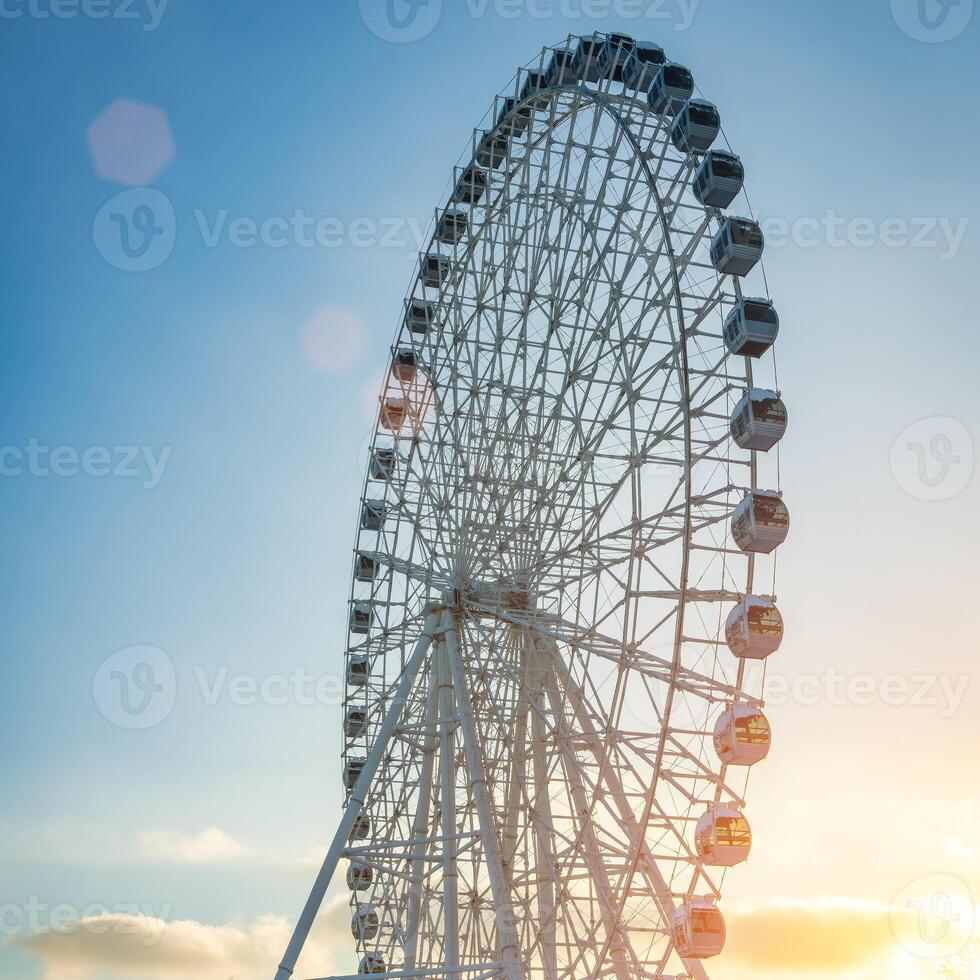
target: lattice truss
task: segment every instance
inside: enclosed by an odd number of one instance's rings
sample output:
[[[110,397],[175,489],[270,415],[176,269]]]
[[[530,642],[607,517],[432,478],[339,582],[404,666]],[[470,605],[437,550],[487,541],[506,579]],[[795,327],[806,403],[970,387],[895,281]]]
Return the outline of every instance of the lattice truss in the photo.
[[[616,977],[706,977],[700,954],[679,948],[672,925],[679,908],[718,901],[724,873],[695,848],[695,825],[714,806],[743,809],[747,768],[723,764],[712,739],[718,717],[733,704],[759,708],[765,661],[734,657],[725,641],[725,616],[743,597],[774,592],[774,557],[743,551],[731,538],[732,513],[754,487],[778,487],[777,455],[738,449],[729,418],[747,388],[775,384],[773,360],[733,356],[721,338],[725,318],[742,298],[740,279],[717,272],[708,248],[724,216],[691,193],[699,155],[679,151],[670,139],[672,115],[650,111],[645,93],[609,79],[545,86],[506,113],[499,96],[487,125],[497,139],[494,165],[479,166],[481,131],[457,167],[447,206],[439,208],[392,354],[412,366],[387,375],[362,503],[350,613],[362,626],[348,637],[345,759],[348,798],[336,842],[279,976],[288,977],[335,865],[349,870],[353,927],[364,971],[396,976]],[[447,208],[466,216],[459,242],[436,240]],[[475,167],[483,177],[478,201],[451,197]],[[429,304],[426,326],[410,323],[413,303]],[[439,282],[423,283],[438,256]],[[528,70],[520,70],[513,93],[523,90]],[[555,48],[529,69],[544,69]]]

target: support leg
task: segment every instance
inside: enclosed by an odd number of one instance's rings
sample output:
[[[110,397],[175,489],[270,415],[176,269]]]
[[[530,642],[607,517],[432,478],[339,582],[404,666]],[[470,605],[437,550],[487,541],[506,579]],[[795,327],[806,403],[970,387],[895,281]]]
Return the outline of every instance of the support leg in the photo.
[[[455,727],[451,720],[454,716],[453,687],[447,662],[445,636],[437,639],[437,661],[439,672],[439,699],[441,724],[439,737],[440,749],[440,797],[443,844],[443,928],[444,967],[449,971],[459,966],[459,917],[456,827]]]
[[[404,710],[411,687],[428,652],[440,612],[435,611],[428,616],[422,633],[399,681],[393,699],[383,720],[325,859],[277,972],[275,980],[289,980],[295,969],[298,958],[306,942],[342,854],[346,847],[351,829],[364,804],[377,771]]]
[[[536,679],[534,701],[536,710],[532,711],[532,751],[535,794],[533,800],[533,826],[537,872],[537,899],[541,934],[540,941],[545,980],[557,980],[556,923],[556,860],[554,846],[554,832],[550,793],[550,775],[548,769],[547,738],[543,716],[545,711],[543,694],[540,688],[540,679]]]
[[[510,893],[507,885],[476,723],[460,655],[458,631],[455,612],[447,610],[444,614],[445,646],[456,699],[456,703],[466,762],[469,787],[478,818],[482,847],[496,912],[497,927],[500,939],[503,976],[508,980],[524,980],[516,922]]]
[[[412,845],[411,883],[409,888],[406,933],[405,971],[415,970],[418,953],[426,844],[417,842]],[[412,828],[413,836],[418,841],[428,836],[432,794],[434,761],[438,743],[438,734],[434,727],[429,727],[425,734],[419,785],[419,800]],[[432,662],[426,706],[425,722],[429,726],[434,726],[438,716],[438,688],[439,680],[437,660],[434,656]]]

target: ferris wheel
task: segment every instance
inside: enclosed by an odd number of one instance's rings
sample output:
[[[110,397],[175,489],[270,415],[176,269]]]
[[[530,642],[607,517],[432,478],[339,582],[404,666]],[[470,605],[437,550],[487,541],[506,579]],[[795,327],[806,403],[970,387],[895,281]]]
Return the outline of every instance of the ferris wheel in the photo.
[[[784,627],[775,603],[775,551],[788,534],[789,516],[779,489],[778,447],[787,425],[771,351],[780,324],[759,266],[765,241],[758,224],[732,207],[741,193],[745,171],[737,154],[720,147],[720,111],[695,95],[694,76],[656,45],[598,33],[545,49],[495,102],[454,171],[406,300],[379,406],[359,513],[349,612],[341,778],[346,801],[332,845],[276,977],[288,980],[339,864],[345,871],[360,975],[531,978],[705,978],[705,961],[721,952],[727,932],[719,902],[725,872],[747,859],[752,841],[745,798],[747,773],[768,754],[771,735],[761,698],[766,660],[779,647]]]

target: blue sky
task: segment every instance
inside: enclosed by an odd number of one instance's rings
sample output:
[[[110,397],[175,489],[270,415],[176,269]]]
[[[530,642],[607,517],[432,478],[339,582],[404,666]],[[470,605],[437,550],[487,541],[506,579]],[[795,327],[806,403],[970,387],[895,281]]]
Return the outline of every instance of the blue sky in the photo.
[[[728,137],[748,166],[748,192],[759,215],[797,239],[769,249],[766,272],[783,321],[779,379],[793,420],[783,454],[783,480],[795,527],[780,570],[781,608],[797,641],[783,668],[791,676],[829,666],[911,676],[925,667],[968,678],[975,668],[976,480],[963,480],[954,496],[925,501],[913,472],[889,464],[899,433],[924,418],[916,439],[950,439],[958,466],[980,434],[975,270],[980,262],[980,16],[941,43],[921,40],[914,0],[788,4],[782,0],[670,2],[648,6],[652,17],[632,18],[643,3],[445,1],[438,20],[424,38],[390,42],[368,28],[379,23],[371,2],[170,3],[96,20],[78,4],[56,18],[49,4],[4,0],[0,81],[6,95],[0,353],[6,611],[0,733],[0,905],[168,907],[170,918],[221,927],[264,916],[293,918],[312,877],[307,855],[328,840],[339,804],[339,710],[334,703],[237,704],[226,685],[208,705],[207,686],[239,675],[264,680],[301,669],[320,677],[337,673],[371,393],[379,379],[424,228],[471,131],[516,68],[568,33],[619,30],[660,42],[720,107]],[[976,743],[978,693],[968,686],[963,704],[948,718],[922,707],[820,705],[785,713],[780,751],[755,785],[777,837],[779,813],[820,813],[829,796],[855,798],[859,811],[885,798],[913,807],[973,805],[954,774]],[[164,112],[174,158],[146,182],[172,203],[176,233],[172,254],[156,268],[128,273],[109,262],[97,248],[93,222],[103,205],[128,184],[99,175],[85,133],[118,99]],[[100,668],[118,650],[147,645],[163,650],[176,672],[176,701],[170,714],[152,730],[130,731],[113,724],[98,706]],[[896,873],[863,883],[839,861],[803,866],[783,892],[804,900],[830,894],[887,902],[913,875],[947,871],[939,845]],[[31,473],[28,446],[108,449],[113,467],[136,475]],[[919,780],[916,805],[877,767],[846,759],[856,745],[887,739]],[[762,901],[776,888],[775,855],[732,880],[746,900]],[[13,944],[0,948],[0,976],[37,978],[45,963]],[[245,247],[229,229],[272,220],[273,239]],[[829,838],[872,834],[873,821],[851,815],[857,827],[835,817]],[[327,219],[329,244],[309,243],[310,224]],[[819,777],[802,778],[798,759],[827,762]],[[287,227],[295,213],[309,222],[302,238]]]

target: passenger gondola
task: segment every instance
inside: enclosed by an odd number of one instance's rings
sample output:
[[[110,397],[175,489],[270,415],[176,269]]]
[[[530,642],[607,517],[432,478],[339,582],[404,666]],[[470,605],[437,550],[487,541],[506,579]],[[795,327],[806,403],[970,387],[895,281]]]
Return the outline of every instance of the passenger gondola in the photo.
[[[359,602],[353,604],[350,611],[349,626],[350,632],[362,635],[367,634],[373,624],[374,617],[372,604],[368,602]]]
[[[689,99],[677,115],[672,128],[671,135],[672,144],[683,153],[702,153],[707,151],[718,137],[721,125],[720,114],[716,106],[709,102],[697,99]]]
[[[740,549],[748,553],[770,553],[783,543],[788,535],[789,525],[789,513],[779,494],[773,491],[754,490],[748,493],[733,513],[731,524],[733,538]]]
[[[704,206],[722,209],[728,208],[741,191],[744,184],[745,170],[740,158],[732,153],[720,150],[710,150],[703,159],[693,181],[693,194]]]
[[[756,596],[746,596],[732,609],[726,621],[725,630],[726,641],[733,655],[741,659],[763,660],[779,649],[783,638],[784,626],[782,618],[776,606],[771,600]]]
[[[636,46],[636,41],[627,35],[614,33],[609,35],[601,47],[598,58],[598,74],[601,79],[611,79],[617,82],[623,82],[625,65],[631,52]]]
[[[725,923],[721,913],[714,903],[706,900],[695,900],[679,907],[673,915],[671,933],[676,951],[682,958],[699,960],[717,956],[723,951],[726,937]]]
[[[694,79],[692,73],[684,66],[668,62],[661,66],[648,90],[648,104],[653,111],[661,115],[665,113],[672,116],[679,112],[687,101],[692,97],[694,89]]]
[[[742,277],[747,275],[761,259],[765,244],[762,230],[758,223],[750,219],[735,217],[727,217],[711,241],[710,256],[715,269],[722,274]]]
[[[656,44],[648,42],[638,42],[629,53],[623,68],[623,82],[627,88],[643,93],[647,93],[662,65],[666,64],[666,56],[663,48]]]
[[[767,452],[777,444],[785,435],[788,419],[786,408],[778,393],[768,389],[750,388],[738,403],[732,413],[730,423],[730,430],[733,439],[740,449]]]
[[[766,758],[771,748],[771,728],[767,718],[761,710],[737,701],[719,716],[713,731],[713,741],[716,752],[722,764],[744,767],[752,766]]]
[[[770,349],[778,335],[780,320],[772,302],[764,298],[742,298],[726,317],[723,333],[725,345],[732,354],[756,358],[760,357]]]
[[[370,663],[369,658],[365,655],[357,654],[350,657],[348,660],[346,672],[346,681],[348,686],[353,687],[362,687],[366,685],[370,674]]]

